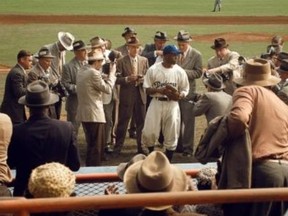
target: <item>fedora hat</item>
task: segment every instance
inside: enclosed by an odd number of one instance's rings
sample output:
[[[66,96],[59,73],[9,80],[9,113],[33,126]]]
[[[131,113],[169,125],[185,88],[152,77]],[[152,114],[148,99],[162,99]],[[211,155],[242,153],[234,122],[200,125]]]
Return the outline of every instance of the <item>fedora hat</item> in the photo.
[[[139,161],[141,161],[145,159],[147,157],[143,154],[138,154],[133,157],[132,157],[130,161],[126,163],[120,163],[117,168],[116,170],[118,177],[122,180],[123,180],[124,174],[128,168],[129,167],[133,164]]]
[[[75,41],[73,44],[73,51],[84,50],[86,50],[88,48],[82,40],[77,40],[79,41]]]
[[[168,41],[167,33],[165,32],[157,31],[154,36],[154,39],[163,40]]]
[[[187,177],[185,172],[178,167],[171,164],[165,155],[160,151],[153,151],[143,160],[141,160],[129,166],[124,175],[123,181],[125,186],[128,193],[158,192],[187,191]],[[171,207],[171,205],[166,206],[150,207],[145,208],[153,210],[158,210],[158,211],[167,209]]]
[[[103,46],[107,44],[107,41],[106,41],[102,38],[98,36],[93,37],[91,40],[90,38],[90,42],[91,48],[98,48]]]
[[[288,59],[284,59],[283,61],[282,59],[280,66],[277,70],[279,73],[285,73],[286,72],[287,74],[288,70]]]
[[[124,37],[128,34],[130,34],[134,36],[138,35],[137,34],[133,28],[127,27],[123,30],[125,31],[122,33],[122,37]]]
[[[226,48],[230,45],[228,44],[227,44],[225,39],[223,38],[217,38],[214,40],[214,44],[210,47],[213,49],[217,49]]]
[[[141,45],[139,41],[136,37],[132,36],[134,37],[131,37],[127,40],[126,45],[129,46],[134,46],[138,47],[141,46]]]
[[[97,50],[95,51],[89,52],[88,55],[88,61],[89,61],[104,60],[104,56],[102,52]]]
[[[40,59],[41,58],[54,58],[56,57],[52,55],[50,51],[47,47],[42,47],[39,51],[35,57],[36,58]]]
[[[271,86],[275,85],[280,82],[280,78],[274,77],[271,73],[271,67],[269,61],[268,61],[264,59],[250,59],[244,64],[243,77],[237,78],[234,79],[234,82],[242,86],[251,85],[267,86]]]
[[[188,42],[192,41],[192,37],[190,36],[189,32],[185,31],[186,30],[182,30],[178,32],[177,36],[174,37],[174,39],[180,42]]]
[[[73,43],[75,39],[75,38],[71,33],[67,32],[59,32],[58,35],[58,39],[62,45],[66,50],[72,50],[73,48]]]
[[[203,76],[203,80],[202,80],[204,84],[210,87],[211,89],[216,90],[221,90],[225,88],[226,87],[221,76],[220,75],[216,73],[210,74],[204,73]]]
[[[19,98],[18,103],[21,104],[25,105],[29,107],[41,107],[50,105],[55,103],[59,100],[59,96],[55,94],[51,93],[50,93],[49,89],[48,84],[43,81],[39,80],[36,80],[28,85],[26,91],[26,95],[23,96]]]
[[[76,182],[75,180],[76,178],[74,173],[67,167],[59,163],[55,162],[50,162],[52,163],[47,163],[39,166],[34,169],[31,174],[29,179],[28,186],[29,191],[34,198],[57,197],[69,197],[74,190]]]

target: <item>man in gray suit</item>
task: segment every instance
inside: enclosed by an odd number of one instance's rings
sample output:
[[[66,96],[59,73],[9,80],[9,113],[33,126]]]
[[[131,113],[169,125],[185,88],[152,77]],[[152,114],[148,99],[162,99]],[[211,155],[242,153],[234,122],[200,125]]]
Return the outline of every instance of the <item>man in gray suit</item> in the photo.
[[[11,118],[13,125],[21,123],[26,120],[26,116],[25,112],[24,105],[18,103],[18,99],[22,96],[26,94],[27,78],[27,74],[26,70],[32,68],[32,54],[25,50],[21,50],[17,55],[17,63],[9,72],[6,78],[4,96],[0,110],[2,112],[6,114]]]
[[[213,119],[218,116],[224,115],[228,110],[231,106],[232,102],[232,96],[222,90],[226,87],[224,86],[222,77],[220,75],[216,74],[206,75],[208,74],[204,73],[203,78],[203,82],[207,90],[207,92],[203,94],[195,104],[193,109],[195,116],[199,116],[205,114],[207,122],[207,124]]]
[[[179,142],[177,148],[178,152],[179,151],[183,150],[183,156],[191,156],[193,152],[194,143],[195,127],[195,118],[194,113],[190,111],[193,110],[193,105],[189,101],[195,97],[196,85],[196,79],[200,78],[202,74],[202,57],[201,53],[190,45],[192,38],[188,32],[182,30],[177,33],[177,36],[173,38],[177,41],[179,49],[182,53],[178,58],[177,64],[184,69],[188,77],[190,86],[188,95],[183,99],[179,101],[180,108],[181,114],[181,121],[182,123]]]
[[[101,74],[102,63],[104,59],[103,53],[100,51],[96,51],[88,53],[88,65],[83,66],[78,73],[77,76],[76,86],[77,86],[78,107],[77,112],[77,120],[81,122],[84,130],[87,146],[86,166],[100,166],[102,161],[105,159],[104,154],[104,149],[106,140],[105,131],[105,124],[106,122],[103,105],[102,96],[103,93],[111,93],[115,83],[116,79],[115,72],[116,74],[116,65],[113,63],[111,63],[110,68],[110,72],[105,82]]]
[[[74,58],[71,59],[71,61],[63,66],[62,81],[62,82],[66,88],[69,93],[69,96],[67,97],[66,104],[65,108],[67,112],[67,121],[70,121],[73,125],[76,131],[76,134],[78,134],[78,130],[81,123],[76,120],[77,108],[78,104],[77,93],[76,81],[77,75],[79,71],[82,66],[87,64],[87,50],[85,44],[82,40],[78,40],[80,41],[75,41],[73,44]]]
[[[146,94],[143,88],[143,76],[145,75],[148,68],[149,67],[147,58],[139,55],[139,49],[140,45],[139,41],[136,37],[132,37],[127,41],[128,53],[130,53],[117,61],[117,71],[118,75],[116,83],[120,85],[120,93],[119,116],[119,120],[116,135],[116,144],[114,150],[114,154],[117,155],[119,154],[124,144],[126,134],[129,122],[133,114],[134,114],[136,126],[137,143],[137,147],[138,153],[143,153],[143,150],[141,146],[141,136],[145,118],[146,110]]]

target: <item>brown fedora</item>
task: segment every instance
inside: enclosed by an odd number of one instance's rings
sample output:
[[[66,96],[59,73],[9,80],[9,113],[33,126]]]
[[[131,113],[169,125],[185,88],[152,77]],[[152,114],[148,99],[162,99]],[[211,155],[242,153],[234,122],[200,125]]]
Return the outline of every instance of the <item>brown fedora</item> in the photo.
[[[271,74],[271,67],[269,61],[268,61],[264,59],[249,59],[244,65],[243,77],[237,78],[234,79],[234,82],[242,86],[250,85],[267,86],[271,86],[275,85],[280,82],[281,79],[276,77]]]
[[[165,155],[160,151],[153,151],[143,160],[136,162],[130,166],[128,168],[124,174],[124,178],[123,181],[125,185],[126,189],[128,193],[158,192],[172,192],[178,191],[178,192],[187,190],[187,175],[183,170],[176,166],[171,164]],[[164,205],[166,206],[145,207],[145,208],[158,211],[167,209],[171,207],[171,205]]]
[[[227,44],[225,39],[223,38],[217,38],[214,40],[214,44],[210,47],[213,49],[217,49],[226,48],[230,45],[228,44]]]
[[[140,42],[139,41],[136,37],[132,36],[134,37],[130,37],[126,43],[127,46],[134,46],[138,47],[141,46]]]
[[[103,40],[101,37],[97,36],[93,37],[91,40],[90,38],[91,48],[98,48],[103,46],[107,44],[107,41]]]
[[[27,86],[26,95],[19,98],[18,103],[21,104],[25,105],[29,107],[41,107],[50,105],[55,103],[59,100],[59,96],[53,93],[50,93],[49,89],[48,84],[43,81],[39,80],[37,80],[31,83]]]

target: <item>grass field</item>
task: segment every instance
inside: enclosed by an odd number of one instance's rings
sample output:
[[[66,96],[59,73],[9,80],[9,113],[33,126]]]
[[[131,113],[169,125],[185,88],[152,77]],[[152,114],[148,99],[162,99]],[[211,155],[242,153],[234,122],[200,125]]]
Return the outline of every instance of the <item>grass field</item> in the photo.
[[[175,1],[169,0],[145,0],[141,1],[137,0],[120,0],[116,1],[110,0],[80,0],[48,0],[50,1],[42,0],[0,0],[0,13],[5,14],[63,14],[108,15],[106,14],[115,15],[165,15],[170,16],[175,15],[192,16],[206,16],[217,15],[215,14],[211,14],[214,4],[214,0],[179,0]],[[218,16],[280,16],[286,16],[287,12],[288,0],[222,0],[223,10]]]

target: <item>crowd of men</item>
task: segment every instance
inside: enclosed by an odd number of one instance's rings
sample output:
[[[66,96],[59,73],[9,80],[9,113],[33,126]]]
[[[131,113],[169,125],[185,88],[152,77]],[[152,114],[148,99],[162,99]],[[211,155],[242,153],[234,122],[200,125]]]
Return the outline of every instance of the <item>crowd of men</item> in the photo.
[[[100,166],[102,161],[107,159],[107,153],[116,157],[120,154],[128,131],[130,136],[136,139],[138,154],[148,155],[156,150],[155,146],[160,142],[165,149],[164,153],[171,163],[175,151],[183,152],[183,157],[192,157],[194,150],[195,116],[205,114],[209,128],[220,121],[222,126],[228,129],[226,135],[228,140],[237,140],[248,133],[250,137],[245,139],[244,153],[252,164],[244,163],[243,167],[247,168],[247,177],[250,181],[247,187],[259,187],[286,186],[288,163],[288,114],[287,110],[288,92],[288,53],[282,51],[284,42],[280,36],[273,37],[267,51],[258,58],[248,60],[235,51],[231,51],[225,38],[216,38],[211,46],[215,53],[208,61],[207,67],[203,65],[201,52],[192,47],[192,38],[188,31],[180,30],[174,38],[178,46],[168,44],[169,39],[165,32],[157,31],[154,36],[154,43],[143,46],[133,28],[126,27],[122,35],[126,43],[113,50],[110,41],[99,36],[93,37],[87,45],[81,40],[76,40],[70,32],[58,32],[58,39],[55,43],[44,45],[35,55],[25,50],[20,50],[17,56],[17,63],[9,72],[6,79],[4,96],[0,111],[6,115],[2,117],[5,121],[10,118],[13,126],[11,141],[4,137],[5,152],[8,157],[8,165],[17,170],[14,195],[25,195],[30,174],[34,168],[48,162],[58,162],[65,165],[74,171],[79,169],[80,161],[76,142],[79,127],[82,123],[87,145],[85,166]],[[242,205],[241,215],[246,215],[247,211],[256,213],[250,215],[265,215],[268,210],[274,215],[278,215],[280,206],[256,205]],[[201,77],[207,92],[199,94],[196,88],[196,81]],[[63,98],[66,100],[67,121],[60,121]],[[74,56],[69,62],[65,64],[65,52],[72,49]],[[227,206],[225,210],[227,215],[235,215],[235,207]],[[2,130],[8,130],[7,137],[11,136],[12,129],[8,127]],[[29,108],[29,118],[27,119],[24,105]],[[270,175],[271,168],[278,171],[277,175]],[[213,122],[219,115],[225,120]],[[207,129],[209,140],[215,141]],[[270,180],[262,182],[269,173]],[[226,154],[223,161],[228,163]],[[5,161],[2,166],[8,167]],[[11,179],[9,172],[6,178]]]

